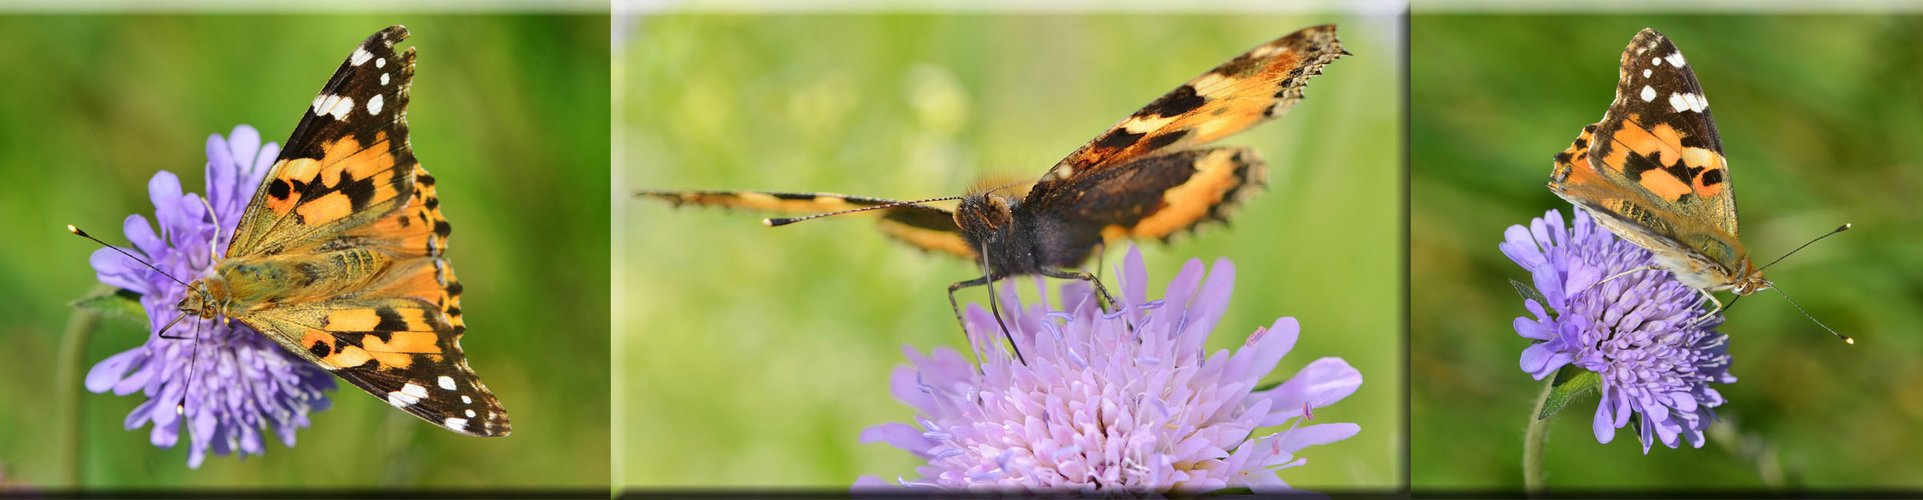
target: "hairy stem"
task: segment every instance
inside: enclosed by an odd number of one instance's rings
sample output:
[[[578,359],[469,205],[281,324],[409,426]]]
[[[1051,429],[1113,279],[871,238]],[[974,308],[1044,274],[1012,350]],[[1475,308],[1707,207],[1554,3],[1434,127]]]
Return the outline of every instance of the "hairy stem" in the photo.
[[[81,410],[84,362],[83,358],[85,347],[98,323],[99,314],[82,308],[74,308],[64,329],[57,361],[57,381],[55,387],[58,409],[55,457],[58,468],[58,479],[61,484],[71,487],[81,485],[82,438],[81,429],[83,416]]]
[[[1524,489],[1532,498],[1544,492],[1543,447],[1548,433],[1548,419],[1540,417],[1554,387],[1555,378],[1552,377],[1544,383],[1542,391],[1529,415],[1529,423],[1526,429],[1522,462]]]

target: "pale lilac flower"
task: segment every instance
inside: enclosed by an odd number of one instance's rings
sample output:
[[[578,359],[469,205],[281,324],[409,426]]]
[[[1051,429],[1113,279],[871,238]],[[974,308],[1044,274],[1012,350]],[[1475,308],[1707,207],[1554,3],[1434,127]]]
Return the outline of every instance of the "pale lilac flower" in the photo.
[[[1652,254],[1594,223],[1587,212],[1577,209],[1573,227],[1565,228],[1562,217],[1555,209],[1525,226],[1510,226],[1499,249],[1532,274],[1533,286],[1550,303],[1524,302],[1532,316],[1517,317],[1513,326],[1520,335],[1535,342],[1522,352],[1521,368],[1540,381],[1569,363],[1600,375],[1601,397],[1592,428],[1599,442],[1611,442],[1616,430],[1629,424],[1632,415],[1638,415],[1637,432],[1646,454],[1656,440],[1674,449],[1685,439],[1695,448],[1704,445],[1703,431],[1717,418],[1713,409],[1725,400],[1709,383],[1733,384],[1725,336],[1713,330],[1722,323],[1721,315],[1711,315],[1699,293],[1663,270],[1643,270],[1596,284],[1614,275],[1652,264]]]
[[[163,339],[159,329],[182,314],[174,306],[185,294],[185,286],[111,249],[101,248],[90,257],[100,282],[139,293],[150,327],[146,344],[104,359],[92,368],[84,381],[89,391],[126,395],[140,392],[147,398],[124,420],[128,431],[152,422],[151,443],[168,449],[178,442],[181,423],[186,422],[190,436],[188,465],[197,469],[210,449],[216,454],[264,454],[262,428],[271,425],[286,447],[295,445],[295,431],[309,425],[308,414],[330,405],[324,391],[337,387],[330,373],[291,354],[260,333],[240,323],[188,317],[172,327]],[[123,229],[133,246],[126,249],[186,283],[211,274],[215,252],[223,253],[245,208],[280,151],[275,143],[262,144],[255,128],[238,125],[226,139],[213,134],[207,143],[206,202],[193,193],[183,193],[179,178],[167,171],[157,172],[148,185],[160,231],[158,235],[143,215],[129,215]]]
[[[949,348],[937,348],[928,356],[904,347],[911,364],[898,367],[891,378],[895,396],[917,410],[916,424],[890,423],[868,428],[862,442],[885,442],[927,459],[914,476],[891,483],[866,475],[854,485],[858,492],[897,484],[915,488],[1034,491],[1203,492],[1243,486],[1259,492],[1292,491],[1276,471],[1307,463],[1296,453],[1307,447],[1346,439],[1360,431],[1353,423],[1310,423],[1313,408],[1327,406],[1352,394],[1362,382],[1360,373],[1339,357],[1318,358],[1278,386],[1256,389],[1297,341],[1298,325],[1293,318],[1281,317],[1268,328],[1259,328],[1235,351],[1205,352],[1204,343],[1227,307],[1234,278],[1233,264],[1220,259],[1205,283],[1202,261],[1193,260],[1172,280],[1163,299],[1147,300],[1147,276],[1138,251],[1131,246],[1116,283],[1121,291],[1118,311],[1104,314],[1096,307],[1090,287],[1077,281],[1061,288],[1062,308],[1042,302],[1024,306],[1005,285],[1002,311],[1027,363],[1019,363],[1000,344],[1003,336],[993,316],[976,305],[966,313],[966,327],[980,367]]]

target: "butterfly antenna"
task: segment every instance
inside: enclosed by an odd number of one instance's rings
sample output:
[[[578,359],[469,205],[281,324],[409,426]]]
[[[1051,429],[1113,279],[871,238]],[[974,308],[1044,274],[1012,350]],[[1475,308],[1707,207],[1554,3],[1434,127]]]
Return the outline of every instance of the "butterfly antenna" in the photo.
[[[1801,306],[1792,299],[1784,292],[1773,285],[1769,288],[1775,291],[1811,321],[1838,338],[1848,344],[1854,344],[1853,338],[1840,333],[1829,327],[1811,315]],[[1843,227],[1847,229],[1847,225]]]
[[[186,402],[193,383],[198,356],[200,328],[203,322],[196,322],[192,334],[188,339],[190,343],[190,358],[189,369],[186,376],[183,380],[182,394],[176,408],[177,414],[184,416]],[[183,314],[175,319],[175,323],[188,315]]]
[[[1779,262],[1818,241],[1820,241],[1830,236],[1843,232],[1852,228],[1854,224],[1846,223],[1830,232],[1809,241],[1765,265],[1758,269],[1758,271],[1765,269]]]
[[[143,259],[139,258],[119,247],[107,243],[94,237],[73,225],[69,224],[66,228],[72,233],[95,242],[106,248],[111,249],[158,272],[169,279],[178,283],[185,287],[189,285],[149,262]]]
[[[903,206],[943,201],[961,200],[963,196],[952,196],[950,197],[934,198],[911,201],[903,201],[839,211],[818,214],[795,218],[772,218],[764,219],[763,224],[770,227],[778,227],[804,221],[839,215],[892,208]]]

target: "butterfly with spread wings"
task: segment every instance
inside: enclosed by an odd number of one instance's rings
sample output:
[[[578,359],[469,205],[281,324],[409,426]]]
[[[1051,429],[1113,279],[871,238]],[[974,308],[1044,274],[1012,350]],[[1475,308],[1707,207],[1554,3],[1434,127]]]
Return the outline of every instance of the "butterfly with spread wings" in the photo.
[[[296,356],[321,367],[395,407],[451,431],[483,437],[508,436],[510,425],[505,409],[469,365],[459,342],[465,331],[459,299],[463,289],[444,253],[451,228],[441,212],[434,179],[416,160],[409,142],[406,114],[415,67],[415,49],[397,52],[394,45],[410,35],[403,26],[391,26],[368,37],[350,54],[315,97],[241,215],[224,256],[215,260],[213,272],[186,284],[185,297],[176,305],[181,317],[239,321],[265,335]]]
[[[1106,301],[1113,302],[1095,274],[1076,270],[1106,241],[1127,238],[1165,239],[1204,222],[1226,220],[1227,213],[1266,182],[1266,164],[1252,148],[1203,146],[1280,115],[1302,99],[1306,83],[1332,61],[1347,54],[1338,41],[1334,24],[1303,29],[1252,49],[1166,93],[1058,162],[1031,186],[988,189],[957,197],[912,202],[837,194],[746,191],[642,191],[637,194],[679,205],[721,206],[784,213],[817,213],[812,217],[766,220],[771,227],[829,215],[858,212],[879,212],[882,232],[912,246],[972,259],[984,269],[981,277],[950,285],[949,298],[960,318],[954,292],[1013,276],[1034,275],[1091,281]],[[953,212],[924,203],[960,200]]]

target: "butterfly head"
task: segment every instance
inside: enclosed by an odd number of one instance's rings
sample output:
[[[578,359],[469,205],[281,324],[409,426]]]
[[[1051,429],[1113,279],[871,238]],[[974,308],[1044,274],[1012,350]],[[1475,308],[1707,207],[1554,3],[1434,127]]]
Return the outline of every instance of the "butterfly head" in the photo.
[[[985,241],[992,235],[1003,232],[1012,222],[1014,218],[1009,200],[996,194],[983,193],[963,197],[955,211],[953,217],[956,224],[970,240]]]
[[[224,291],[224,280],[202,278],[189,284],[184,297],[177,303],[176,308],[181,312],[205,318],[214,318],[219,314],[222,304],[218,297],[222,296],[218,291]]]
[[[1739,295],[1746,295],[1772,287],[1772,283],[1764,278],[1761,270],[1756,270],[1738,279],[1732,288],[1733,292]]]

